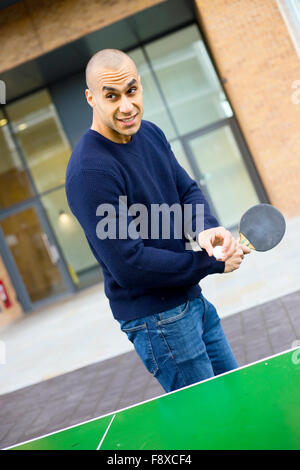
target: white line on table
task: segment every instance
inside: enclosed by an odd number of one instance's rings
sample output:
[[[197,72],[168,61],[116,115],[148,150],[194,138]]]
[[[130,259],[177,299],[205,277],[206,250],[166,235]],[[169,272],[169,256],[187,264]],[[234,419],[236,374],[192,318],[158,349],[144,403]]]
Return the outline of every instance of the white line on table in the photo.
[[[116,415],[117,414],[114,414],[104,434],[96,450],[99,450],[101,446],[108,431]]]

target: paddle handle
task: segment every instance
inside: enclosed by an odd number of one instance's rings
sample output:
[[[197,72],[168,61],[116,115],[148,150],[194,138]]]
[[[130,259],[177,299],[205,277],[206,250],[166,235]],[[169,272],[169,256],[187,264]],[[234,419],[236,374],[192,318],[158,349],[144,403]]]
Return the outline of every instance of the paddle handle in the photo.
[[[255,248],[245,236],[240,232],[240,236],[239,243],[242,245],[248,246],[250,249],[255,250]]]

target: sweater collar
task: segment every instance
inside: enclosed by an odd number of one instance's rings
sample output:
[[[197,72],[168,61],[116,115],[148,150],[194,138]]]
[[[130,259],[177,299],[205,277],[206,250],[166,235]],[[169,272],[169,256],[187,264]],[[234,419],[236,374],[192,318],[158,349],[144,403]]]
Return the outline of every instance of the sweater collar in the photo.
[[[117,143],[112,141],[101,134],[97,131],[93,130],[94,129],[89,128],[87,132],[93,135],[95,135],[103,142],[109,143],[110,145],[115,146],[121,148],[128,149],[128,150],[134,147],[135,146],[136,138],[137,134],[140,132],[140,128],[137,132],[137,133],[132,136],[130,141],[127,143]]]

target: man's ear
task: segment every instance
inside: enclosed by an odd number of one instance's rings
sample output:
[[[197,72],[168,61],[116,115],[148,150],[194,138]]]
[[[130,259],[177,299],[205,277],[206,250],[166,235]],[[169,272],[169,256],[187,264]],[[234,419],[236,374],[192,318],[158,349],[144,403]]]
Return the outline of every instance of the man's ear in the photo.
[[[95,106],[94,97],[92,92],[88,87],[85,91],[85,93],[86,99],[89,105],[93,108]]]

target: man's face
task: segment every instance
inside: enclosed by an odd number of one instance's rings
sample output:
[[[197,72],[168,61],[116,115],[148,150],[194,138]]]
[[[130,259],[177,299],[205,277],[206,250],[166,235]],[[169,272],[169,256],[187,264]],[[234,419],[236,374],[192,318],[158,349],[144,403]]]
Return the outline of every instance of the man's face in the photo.
[[[89,103],[94,110],[93,124],[99,132],[112,141],[120,143],[126,143],[139,130],[143,113],[143,103],[142,88],[138,74],[134,64],[130,61],[125,60],[123,64],[116,70],[102,69],[94,73],[93,91],[86,89],[86,96]]]

